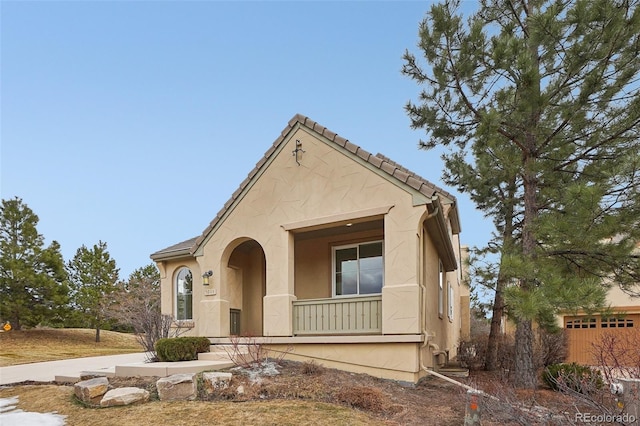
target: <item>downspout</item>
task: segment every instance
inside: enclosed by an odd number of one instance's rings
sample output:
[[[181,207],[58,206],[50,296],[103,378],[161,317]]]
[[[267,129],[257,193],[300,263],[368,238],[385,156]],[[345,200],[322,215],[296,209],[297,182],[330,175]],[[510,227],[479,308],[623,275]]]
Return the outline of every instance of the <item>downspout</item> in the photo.
[[[421,331],[424,337],[424,341],[419,350],[418,358],[421,369],[425,369],[422,357],[422,352],[427,345],[432,349],[439,351],[439,347],[436,345],[430,342],[431,336],[427,331],[426,316],[427,304],[426,285],[424,281],[424,268],[423,264],[424,252],[424,244],[423,240],[424,232],[424,223],[433,218],[436,217],[439,212],[439,206],[436,204],[434,210],[428,214],[421,224],[419,243],[420,241],[420,251],[419,249],[420,257],[419,261],[420,267],[420,277],[419,284],[422,292]],[[426,207],[428,211],[428,205]]]
[[[466,389],[487,397],[495,401],[499,401],[499,398],[498,398],[483,391],[472,387],[465,384],[457,381],[450,378],[427,368],[421,365],[422,369],[429,374],[442,379],[450,383],[457,385]]]

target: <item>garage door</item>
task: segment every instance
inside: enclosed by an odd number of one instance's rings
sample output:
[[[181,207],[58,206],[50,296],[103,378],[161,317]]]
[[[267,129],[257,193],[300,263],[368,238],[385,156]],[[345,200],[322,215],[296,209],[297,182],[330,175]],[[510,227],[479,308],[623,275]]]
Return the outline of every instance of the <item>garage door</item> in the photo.
[[[581,364],[592,365],[596,365],[592,343],[598,342],[604,334],[622,334],[636,331],[636,328],[640,327],[640,314],[633,314],[631,315],[602,318],[598,316],[587,316],[565,317],[564,324],[568,339],[568,351],[567,362],[575,362]]]

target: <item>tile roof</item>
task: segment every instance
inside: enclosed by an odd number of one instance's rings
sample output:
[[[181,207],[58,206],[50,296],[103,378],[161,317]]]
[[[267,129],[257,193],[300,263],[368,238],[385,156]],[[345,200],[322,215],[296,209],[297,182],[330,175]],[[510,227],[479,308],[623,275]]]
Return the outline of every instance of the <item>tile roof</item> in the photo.
[[[201,235],[161,250],[151,255],[152,260],[180,254],[193,254],[209,233],[225,215],[228,210],[241,195],[244,189],[276,150],[294,127],[299,124],[316,132],[397,180],[405,184],[429,198],[439,194],[449,199],[455,203],[456,199],[453,195],[400,165],[382,154],[372,154],[307,117],[297,113],[288,123],[279,136],[239,186]]]
[[[190,250],[194,245],[198,237],[194,237],[179,243],[173,245],[158,251],[152,254],[151,258],[155,260],[164,257],[173,257],[179,255],[186,255],[190,254]]]

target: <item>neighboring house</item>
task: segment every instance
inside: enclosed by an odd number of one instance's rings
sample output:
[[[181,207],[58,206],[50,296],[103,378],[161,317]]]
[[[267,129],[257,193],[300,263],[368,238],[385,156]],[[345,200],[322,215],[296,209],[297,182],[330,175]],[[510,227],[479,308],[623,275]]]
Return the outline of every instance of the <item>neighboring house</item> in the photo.
[[[214,344],[229,342],[229,335],[258,336],[274,350],[288,351],[289,359],[314,360],[326,366],[414,383],[425,374],[424,369],[435,369],[457,353],[459,339],[469,335],[469,291],[462,281],[462,267],[466,253],[459,244],[460,220],[455,197],[381,155],[373,155],[304,116],[296,115],[201,235],[150,255],[161,271],[162,313],[172,314],[180,324],[192,327],[189,334],[209,337]]]
[[[584,312],[568,314],[562,314],[558,316],[558,325],[565,329],[568,337],[568,349],[567,362],[574,362],[587,365],[594,365],[598,364],[593,352],[593,344],[598,343],[603,335],[607,334],[620,336],[625,333],[633,332],[637,335],[636,329],[640,327],[640,298],[631,296],[625,293],[617,286],[612,286],[607,295],[607,301],[608,307],[605,314],[594,314],[588,315]]]

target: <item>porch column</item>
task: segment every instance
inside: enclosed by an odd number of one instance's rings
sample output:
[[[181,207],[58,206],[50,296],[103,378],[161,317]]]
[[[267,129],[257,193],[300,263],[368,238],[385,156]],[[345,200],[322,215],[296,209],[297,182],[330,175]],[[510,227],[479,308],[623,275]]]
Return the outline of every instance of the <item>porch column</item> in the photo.
[[[382,290],[382,311],[383,315],[382,326],[382,334],[418,334],[421,332],[420,327],[420,308],[421,292],[418,284],[408,284],[389,286],[385,285]]]
[[[292,233],[282,230],[279,244],[271,244],[265,247],[266,267],[266,295],[263,300],[263,336],[293,336],[293,302],[297,299],[294,293],[294,237]]]
[[[382,334],[419,334],[421,330],[420,322],[421,290],[418,283],[419,257],[419,242],[412,227],[408,225],[414,222],[403,217],[397,219],[391,211],[390,216],[394,216],[385,219],[385,278],[382,290]]]
[[[200,301],[199,312],[200,317],[196,322],[198,329],[198,335],[208,337],[227,337],[229,334],[230,324],[229,307],[229,303],[227,300],[219,299],[204,299]]]

